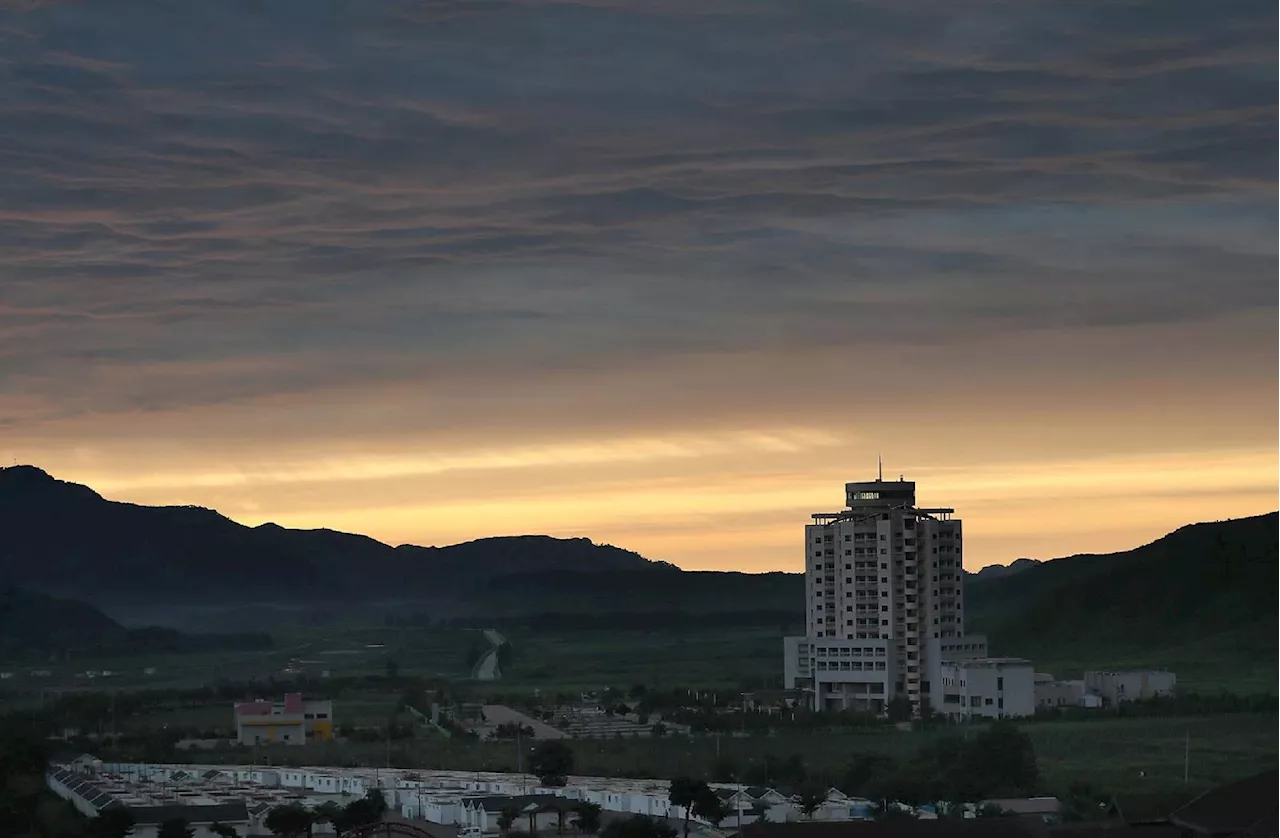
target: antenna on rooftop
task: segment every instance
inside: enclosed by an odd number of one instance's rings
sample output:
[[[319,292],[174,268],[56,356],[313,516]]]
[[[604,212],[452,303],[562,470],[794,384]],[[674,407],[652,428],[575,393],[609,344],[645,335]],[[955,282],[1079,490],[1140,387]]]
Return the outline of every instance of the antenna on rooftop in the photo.
[[[878,453],[878,481],[883,481],[883,469],[882,456]]]

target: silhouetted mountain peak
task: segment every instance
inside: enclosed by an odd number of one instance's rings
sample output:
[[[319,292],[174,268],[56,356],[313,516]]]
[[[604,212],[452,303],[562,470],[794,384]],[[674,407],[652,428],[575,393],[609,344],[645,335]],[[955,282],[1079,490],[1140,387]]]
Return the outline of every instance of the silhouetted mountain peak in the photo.
[[[1039,559],[1020,558],[1007,565],[992,564],[982,568],[975,573],[970,574],[970,578],[984,580],[1002,577],[1032,568],[1042,563]]]
[[[102,499],[99,495],[87,486],[57,479],[42,469],[32,465],[20,464],[0,468],[0,500],[6,496],[20,494],[28,497],[35,493],[47,496],[58,494],[65,498]]]
[[[370,537],[327,529],[295,530],[271,523],[248,528],[210,509],[194,506],[149,507],[106,500],[85,487],[59,481],[36,467],[4,468],[0,486],[0,577],[35,592],[88,599],[98,605],[140,604],[162,600],[173,605],[244,601],[244,578],[254,578],[257,602],[404,599],[447,601],[482,586],[492,577],[514,572],[643,570],[660,566],[633,552],[579,538],[561,539],[543,535],[493,537],[446,547],[422,548],[405,545],[394,549]]]

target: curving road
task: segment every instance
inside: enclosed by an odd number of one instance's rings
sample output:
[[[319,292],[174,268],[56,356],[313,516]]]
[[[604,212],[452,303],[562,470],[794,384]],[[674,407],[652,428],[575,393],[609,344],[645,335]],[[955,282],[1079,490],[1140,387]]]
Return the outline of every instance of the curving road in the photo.
[[[499,680],[501,676],[498,660],[498,650],[506,641],[505,637],[495,630],[490,629],[482,631],[484,636],[491,646],[481,657],[474,667],[472,674],[473,679],[483,681],[490,681]]]

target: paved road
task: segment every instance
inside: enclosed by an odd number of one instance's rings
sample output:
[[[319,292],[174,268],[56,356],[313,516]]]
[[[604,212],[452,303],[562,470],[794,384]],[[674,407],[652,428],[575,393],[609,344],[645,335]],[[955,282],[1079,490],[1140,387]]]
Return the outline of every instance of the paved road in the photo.
[[[473,679],[484,681],[500,680],[501,674],[498,662],[498,650],[506,641],[505,637],[495,630],[483,630],[483,635],[491,645],[490,649],[485,652],[474,668]]]

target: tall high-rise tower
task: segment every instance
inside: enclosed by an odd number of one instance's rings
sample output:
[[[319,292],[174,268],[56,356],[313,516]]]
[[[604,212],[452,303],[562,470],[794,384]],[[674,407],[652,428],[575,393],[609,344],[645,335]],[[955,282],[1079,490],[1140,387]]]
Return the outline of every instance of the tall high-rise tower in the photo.
[[[941,706],[941,661],[986,656],[986,638],[964,636],[964,618],[961,522],[950,508],[917,508],[914,482],[878,480],[846,484],[846,508],[840,512],[814,514],[805,529],[806,636],[785,638],[785,668],[787,687],[811,690],[813,709],[883,712],[891,699],[904,695],[918,712],[923,702]]]

